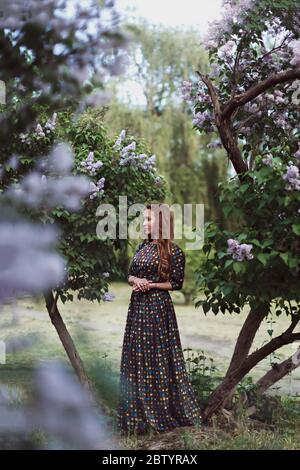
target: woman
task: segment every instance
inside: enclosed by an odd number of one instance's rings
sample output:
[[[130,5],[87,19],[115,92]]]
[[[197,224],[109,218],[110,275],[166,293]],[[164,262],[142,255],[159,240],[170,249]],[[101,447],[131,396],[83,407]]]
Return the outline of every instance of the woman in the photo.
[[[148,203],[144,213],[144,230],[147,236],[138,246],[129,269],[128,281],[132,288],[124,336],[120,372],[120,398],[117,415],[119,429],[127,434],[134,433],[143,433],[152,429],[160,432],[180,426],[200,424],[200,410],[187,374],[175,312],[169,290],[180,290],[184,281],[185,255],[181,248],[172,241],[174,237],[174,217],[168,206],[161,204],[157,223],[154,212]],[[163,230],[167,223],[170,228],[170,238],[162,238]],[[153,233],[159,234],[157,238],[150,238]]]

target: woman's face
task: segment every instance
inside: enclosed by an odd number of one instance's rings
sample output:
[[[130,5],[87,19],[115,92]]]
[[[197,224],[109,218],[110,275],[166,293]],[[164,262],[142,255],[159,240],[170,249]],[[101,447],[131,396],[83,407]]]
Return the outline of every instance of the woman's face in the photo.
[[[155,216],[154,212],[147,208],[146,210],[145,208],[144,215],[143,228],[146,235],[150,234],[151,238],[158,238],[155,229]]]

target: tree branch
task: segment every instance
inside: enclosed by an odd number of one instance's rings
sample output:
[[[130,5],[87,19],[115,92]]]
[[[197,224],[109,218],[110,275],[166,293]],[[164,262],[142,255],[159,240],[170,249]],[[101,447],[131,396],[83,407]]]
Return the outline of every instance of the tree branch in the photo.
[[[212,82],[207,75],[203,75],[198,71],[196,72],[207,87],[215,110],[216,118],[221,114],[221,108],[217,92]]]
[[[300,347],[294,355],[285,360],[278,364],[274,364],[270,370],[262,377],[258,381],[256,385],[256,391],[255,389],[256,394],[262,395],[269,388],[284,377],[295,369],[300,366]]]
[[[239,107],[254,99],[258,96],[274,86],[279,84],[288,82],[293,81],[300,78],[300,69],[293,69],[287,71],[281,72],[272,75],[266,79],[262,81],[245,92],[239,95],[237,95],[225,105],[222,113],[222,117],[227,119],[231,117],[232,113]]]

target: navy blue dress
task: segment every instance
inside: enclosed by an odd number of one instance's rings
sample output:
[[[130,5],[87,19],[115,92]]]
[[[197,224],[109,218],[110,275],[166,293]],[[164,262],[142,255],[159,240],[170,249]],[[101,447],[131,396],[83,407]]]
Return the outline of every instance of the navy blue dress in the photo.
[[[117,414],[118,428],[127,434],[148,432],[151,428],[157,431],[169,430],[178,426],[187,426],[201,423],[200,409],[187,373],[181,343],[173,302],[169,291],[156,288],[144,292],[132,290],[129,306],[124,336],[120,370],[120,393]],[[128,274],[158,282],[164,282],[158,276],[158,268],[159,256],[157,243],[145,239],[138,247],[131,263]],[[170,282],[173,290],[181,290],[184,279],[185,254],[177,244],[173,243],[172,247],[171,270]]]

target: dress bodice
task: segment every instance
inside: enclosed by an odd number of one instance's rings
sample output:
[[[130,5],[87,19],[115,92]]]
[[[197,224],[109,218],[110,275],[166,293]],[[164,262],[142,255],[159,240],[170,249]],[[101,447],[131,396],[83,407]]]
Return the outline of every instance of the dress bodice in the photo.
[[[157,243],[145,240],[139,244],[132,261],[127,275],[131,275],[142,278],[145,278],[154,282],[165,282],[165,279],[161,278],[158,273],[159,257],[159,252]],[[171,271],[169,280],[172,286],[172,290],[181,290],[184,279],[185,259],[185,255],[181,248],[175,243],[172,245],[171,256]]]

